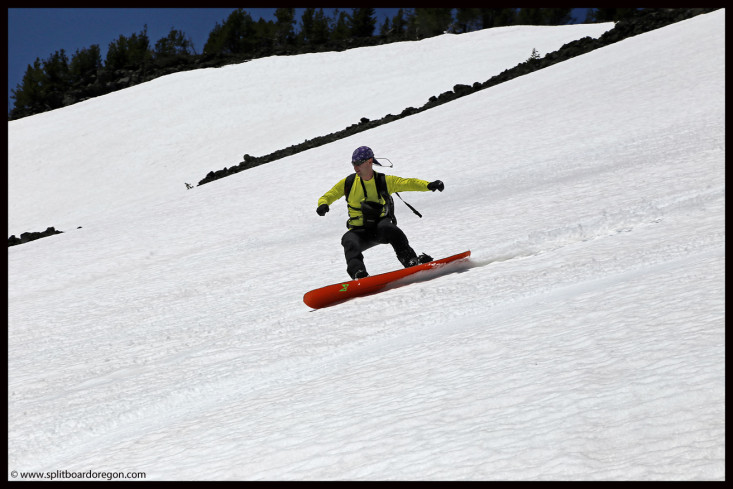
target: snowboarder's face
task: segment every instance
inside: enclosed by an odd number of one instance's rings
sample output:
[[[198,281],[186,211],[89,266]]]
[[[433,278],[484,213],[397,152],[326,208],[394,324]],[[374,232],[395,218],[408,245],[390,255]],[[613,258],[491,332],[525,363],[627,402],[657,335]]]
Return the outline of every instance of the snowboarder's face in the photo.
[[[360,178],[365,181],[370,180],[373,176],[373,162],[372,157],[360,163],[353,163],[355,171]]]

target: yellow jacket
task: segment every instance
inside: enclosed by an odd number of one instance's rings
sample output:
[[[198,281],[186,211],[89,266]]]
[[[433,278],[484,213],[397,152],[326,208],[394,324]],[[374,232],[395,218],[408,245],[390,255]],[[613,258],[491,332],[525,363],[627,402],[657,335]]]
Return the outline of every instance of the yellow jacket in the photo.
[[[350,193],[347,197],[347,207],[349,216],[348,227],[357,227],[363,225],[363,218],[361,210],[361,203],[365,201],[377,202],[383,205],[387,203],[384,198],[378,194],[376,183],[378,173],[374,171],[374,175],[369,181],[362,181],[360,177],[356,174]],[[392,175],[385,175],[388,194],[404,191],[428,191],[427,186],[429,182],[414,178],[403,178]],[[336,184],[318,200],[318,206],[325,204],[329,205],[344,196],[346,176]],[[385,205],[381,216],[386,215],[387,209]],[[366,197],[363,193],[366,188]]]

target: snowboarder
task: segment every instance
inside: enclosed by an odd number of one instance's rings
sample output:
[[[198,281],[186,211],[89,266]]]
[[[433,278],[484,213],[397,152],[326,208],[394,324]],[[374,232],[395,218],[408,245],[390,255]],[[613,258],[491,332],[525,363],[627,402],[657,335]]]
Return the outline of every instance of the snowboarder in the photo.
[[[400,262],[405,268],[432,261],[431,257],[425,254],[418,256],[409,244],[408,239],[402,230],[396,226],[396,222],[391,194],[402,191],[444,191],[444,184],[439,180],[429,182],[414,178],[406,178],[378,173],[373,170],[373,164],[381,165],[375,160],[373,152],[369,147],[361,146],[352,153],[352,164],[356,173],[341,180],[318,200],[317,214],[324,216],[329,210],[329,205],[343,196],[346,197],[349,217],[346,224],[348,229],[341,240],[347,264],[347,273],[354,279],[359,279],[369,276],[364,264],[362,252],[379,244],[391,244]]]

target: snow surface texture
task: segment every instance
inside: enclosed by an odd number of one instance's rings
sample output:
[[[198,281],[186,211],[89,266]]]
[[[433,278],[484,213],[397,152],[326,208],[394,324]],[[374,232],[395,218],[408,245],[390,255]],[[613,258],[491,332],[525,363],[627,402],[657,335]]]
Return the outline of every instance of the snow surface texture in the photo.
[[[8,462],[10,471],[145,471],[146,479],[347,480],[578,480],[725,479],[725,350],[724,9],[650,32],[361,134],[189,190],[183,186],[245,153],[261,154],[349,125],[362,116],[374,118],[417,104],[457,83],[482,81],[528,57],[534,47],[543,54],[603,26],[515,27],[335,53],[270,58],[230,67],[177,74],[56,111],[9,122],[10,234],[54,226],[66,233],[9,248]],[[422,220],[396,201],[399,222],[415,249],[438,258],[471,249],[472,257],[465,267],[316,312],[301,303],[304,291],[347,278],[340,242],[346,216],[343,199],[323,218],[315,213],[317,198],[348,173],[351,151],[362,144],[393,160],[395,175],[445,181],[445,192],[403,194],[424,216]],[[372,275],[400,266],[388,245],[364,253]]]

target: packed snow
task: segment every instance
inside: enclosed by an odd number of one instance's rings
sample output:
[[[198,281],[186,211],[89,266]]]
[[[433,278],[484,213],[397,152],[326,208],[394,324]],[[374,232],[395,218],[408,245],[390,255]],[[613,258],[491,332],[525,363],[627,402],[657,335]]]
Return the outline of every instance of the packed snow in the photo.
[[[8,480],[39,478],[142,478],[149,480],[723,480],[725,476],[725,10],[720,10],[640,35],[360,134],[187,190],[211,171],[343,128],[364,117],[377,118],[417,105],[457,84],[484,81],[526,59],[535,47],[542,55],[584,35],[599,36],[613,25],[502,28],[342,52],[266,58],[228,67],[175,74],[62,109],[9,122],[9,235],[54,226],[65,233],[8,248]],[[347,228],[343,198],[322,218],[315,213],[318,198],[349,172],[351,151],[364,144],[395,164],[384,172],[445,183],[445,191],[401,194],[424,215],[421,220],[396,198],[397,216],[413,247],[436,258],[472,250],[469,262],[376,294],[315,311],[302,304],[305,291],[347,279],[340,238]],[[370,274],[400,267],[387,244],[364,252]]]

